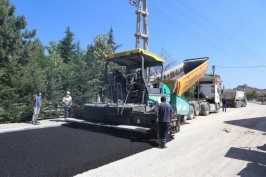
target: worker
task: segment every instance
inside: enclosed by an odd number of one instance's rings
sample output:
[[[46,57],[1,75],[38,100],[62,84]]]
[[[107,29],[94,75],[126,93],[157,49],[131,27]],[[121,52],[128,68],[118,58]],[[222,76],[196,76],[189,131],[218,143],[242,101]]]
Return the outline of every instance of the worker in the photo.
[[[34,94],[32,98],[33,104],[33,109],[34,107],[32,119],[32,124],[36,124],[37,122],[40,111],[42,99],[41,94],[39,91],[40,90],[37,90],[35,96]]]
[[[226,112],[227,104],[227,102],[223,97],[222,101],[223,107],[222,111],[223,109],[223,112]]]
[[[115,86],[113,87],[117,88],[118,86],[119,83],[121,88],[123,90],[124,90],[126,85],[126,79],[123,75],[121,71],[117,70],[115,70],[114,74],[113,72],[114,83],[115,81]]]
[[[159,133],[160,143],[160,147],[162,148],[166,148],[166,144],[168,137],[168,132],[170,125],[171,120],[172,122],[173,111],[172,106],[168,103],[166,101],[166,97],[164,96],[161,97],[161,102],[160,104],[156,106],[154,111],[158,111],[158,117],[159,115],[158,124]]]
[[[65,118],[70,118],[71,116],[71,112],[72,100],[72,96],[71,98],[70,93],[68,90],[65,94],[65,97],[63,97],[64,111],[64,118],[67,119]]]

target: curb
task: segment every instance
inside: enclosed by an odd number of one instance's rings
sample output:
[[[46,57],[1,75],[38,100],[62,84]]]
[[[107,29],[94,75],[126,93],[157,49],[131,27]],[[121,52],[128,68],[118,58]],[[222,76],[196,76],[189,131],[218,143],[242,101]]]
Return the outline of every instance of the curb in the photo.
[[[12,128],[0,130],[0,133],[5,133],[14,132],[28,130],[39,129],[43,128],[58,127],[69,123],[58,123],[58,124],[42,125],[35,125],[31,127],[17,128]]]
[[[0,130],[0,134],[3,133],[15,132],[27,130],[31,130],[45,128],[55,127],[59,127],[63,125],[67,125],[71,123],[78,123],[83,124],[96,125],[104,127],[119,129],[125,130],[138,132],[143,133],[147,133],[150,129],[151,128],[147,128],[135,126],[117,125],[112,125],[100,123],[95,123],[82,120],[69,118],[68,120],[63,120],[66,122],[54,123],[56,124],[38,125],[34,125],[26,127],[12,128],[4,129]]]

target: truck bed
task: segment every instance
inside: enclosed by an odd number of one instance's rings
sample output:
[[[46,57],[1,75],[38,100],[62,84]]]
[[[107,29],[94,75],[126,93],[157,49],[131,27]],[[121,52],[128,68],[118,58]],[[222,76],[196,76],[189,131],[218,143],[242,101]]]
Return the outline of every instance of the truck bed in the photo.
[[[203,76],[207,69],[208,65],[208,57],[204,57],[206,58],[202,58],[188,59],[186,60],[181,64],[163,73],[163,82],[169,87],[172,92],[172,93],[176,93],[177,95],[181,95],[189,88],[197,82]]]

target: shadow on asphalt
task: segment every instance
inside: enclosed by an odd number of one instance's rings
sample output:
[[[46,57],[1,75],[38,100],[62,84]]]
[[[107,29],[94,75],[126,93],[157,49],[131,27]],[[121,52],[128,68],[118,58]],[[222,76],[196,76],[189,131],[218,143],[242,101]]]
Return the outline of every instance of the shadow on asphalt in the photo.
[[[262,145],[264,146],[257,146],[257,149],[259,149],[263,151],[266,151],[266,144]]]
[[[228,149],[230,150],[226,153],[225,157],[241,160],[245,161],[249,161],[251,163],[248,163],[246,167],[237,174],[238,175],[242,177],[260,177],[265,176],[266,172],[266,153],[252,150],[248,150],[251,148],[245,149],[244,149],[232,147],[232,148]],[[260,147],[256,147],[259,149],[262,147],[265,149],[265,145],[264,145]]]
[[[260,106],[265,106],[266,105],[265,101],[264,103],[260,102],[255,102],[252,104],[262,105]]]
[[[224,123],[247,128],[256,130],[266,132],[266,117],[258,117],[256,118],[251,118],[238,120],[226,121]]]
[[[191,123],[188,123],[186,120],[185,122],[180,122],[180,125],[184,125],[189,124]]]
[[[241,177],[264,177],[266,173],[266,171],[265,166],[260,165],[258,164],[252,163],[248,163],[246,167],[241,171],[237,174]]]
[[[146,143],[153,147],[158,147],[159,145],[156,140],[157,139],[151,139],[149,134],[146,135],[142,133],[138,132],[123,130],[113,128],[105,127],[97,125],[93,125],[75,122],[73,122],[63,125],[62,126],[70,128],[86,130],[86,131],[95,132],[121,138],[127,139],[131,141],[132,142],[139,142]],[[173,139],[171,138],[169,141],[170,141]]]
[[[48,121],[55,122],[67,122],[65,120],[55,119],[51,119]]]

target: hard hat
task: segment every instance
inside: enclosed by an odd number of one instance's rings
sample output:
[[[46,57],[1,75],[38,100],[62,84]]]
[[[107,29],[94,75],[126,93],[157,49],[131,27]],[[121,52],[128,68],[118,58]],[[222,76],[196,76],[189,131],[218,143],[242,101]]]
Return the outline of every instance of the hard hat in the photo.
[[[67,90],[66,94],[70,94],[69,90],[68,92]]]

